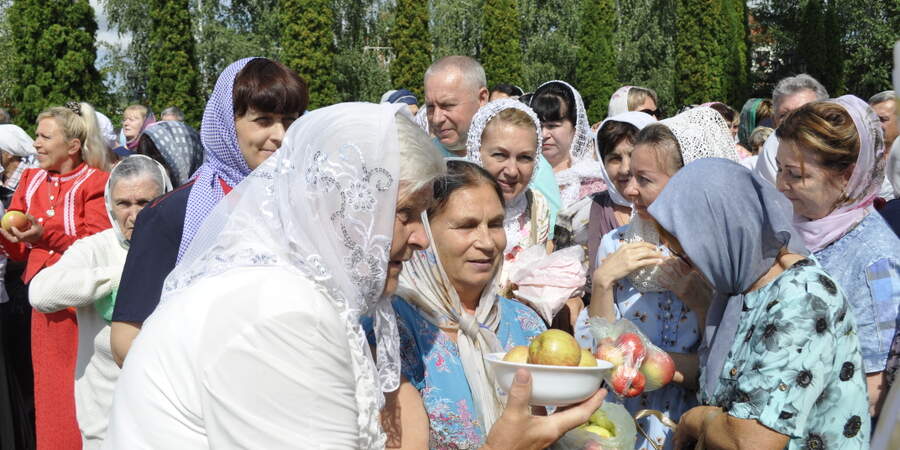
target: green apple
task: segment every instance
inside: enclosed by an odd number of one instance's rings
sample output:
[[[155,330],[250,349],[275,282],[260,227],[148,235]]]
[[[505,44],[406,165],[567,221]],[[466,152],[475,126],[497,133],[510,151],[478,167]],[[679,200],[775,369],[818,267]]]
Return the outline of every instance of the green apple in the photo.
[[[598,435],[605,438],[609,438],[613,437],[613,436],[608,429],[595,425],[590,425],[586,427],[585,426],[584,430]]]

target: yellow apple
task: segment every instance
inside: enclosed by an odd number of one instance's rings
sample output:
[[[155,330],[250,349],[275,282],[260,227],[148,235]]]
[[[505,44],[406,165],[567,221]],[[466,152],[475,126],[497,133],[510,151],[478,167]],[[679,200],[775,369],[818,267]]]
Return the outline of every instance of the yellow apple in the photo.
[[[528,358],[529,354],[529,346],[516,346],[509,350],[504,357],[503,361],[518,363],[527,363]]]
[[[542,333],[533,339],[529,347],[529,357],[528,362],[532,364],[564,366],[578,366],[581,359],[582,350],[578,343],[573,336],[564,331],[556,329],[551,329]]]

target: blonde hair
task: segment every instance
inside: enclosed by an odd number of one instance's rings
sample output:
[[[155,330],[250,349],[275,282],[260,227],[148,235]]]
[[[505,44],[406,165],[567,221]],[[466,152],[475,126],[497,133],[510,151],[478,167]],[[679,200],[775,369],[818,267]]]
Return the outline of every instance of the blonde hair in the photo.
[[[485,134],[494,127],[503,124],[524,128],[535,132],[535,123],[527,113],[521,110],[514,108],[509,108],[501,111],[489,120],[482,133],[482,139]],[[535,133],[535,141],[537,141],[537,136]],[[537,146],[537,142],[535,142],[535,146]]]
[[[94,108],[86,102],[76,103],[72,102],[70,106],[62,106],[50,107],[39,114],[36,121],[38,123],[45,119],[54,119],[63,130],[67,140],[78,139],[81,147],[80,158],[89,166],[104,171],[108,170],[113,161],[112,155],[101,137]]]
[[[123,112],[123,116],[131,112],[137,112],[142,116],[142,120],[146,120],[149,111],[147,107],[143,105],[138,104],[134,104],[127,107]]]
[[[635,86],[628,90],[627,108],[629,111],[633,111],[643,104],[648,96],[653,99],[658,108],[659,104],[658,97],[655,91],[649,88]]]
[[[748,140],[751,148],[748,150],[753,154],[758,154],[761,148],[769,137],[775,130],[769,127],[759,126],[753,130]]]

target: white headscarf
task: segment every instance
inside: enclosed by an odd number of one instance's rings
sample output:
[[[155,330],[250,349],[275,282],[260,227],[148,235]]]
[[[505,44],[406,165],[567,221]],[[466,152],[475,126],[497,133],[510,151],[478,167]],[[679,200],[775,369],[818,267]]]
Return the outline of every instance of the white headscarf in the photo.
[[[97,111],[95,111],[99,131],[104,143],[106,144],[109,149],[117,148],[117,136],[111,121],[107,116]]]
[[[536,149],[535,172],[537,169],[542,150],[542,137],[540,121],[532,109],[520,101],[510,98],[502,98],[489,103],[479,109],[473,117],[468,134],[467,143],[467,160],[477,164],[483,166],[480,150],[483,132],[488,123],[498,114],[504,110],[515,109],[525,112],[534,122],[537,145]],[[528,204],[526,194],[530,180],[525,180],[526,189],[506,204],[504,226],[507,238],[506,253],[512,250],[519,243],[520,229],[520,218],[528,210]]]
[[[384,448],[385,436],[380,427],[379,413],[384,401],[382,393],[397,390],[400,379],[399,341],[395,316],[389,297],[382,296],[388,266],[400,177],[400,145],[396,123],[398,113],[411,118],[405,105],[391,104],[344,103],[314,110],[304,115],[290,127],[278,152],[255,170],[215,207],[205,220],[180,262],[166,280],[161,303],[173,297],[173,292],[192,284],[199,278],[208,277],[236,267],[286,266],[303,274],[315,283],[322,294],[334,303],[346,328],[350,356],[347,366],[355,376],[359,434],[358,448]],[[359,319],[365,313],[373,313],[377,348],[377,370]],[[303,293],[291,293],[299,303],[303,301]]]
[[[28,158],[36,155],[36,151],[33,146],[33,139],[23,129],[16,125],[12,124],[2,124],[0,127],[0,150],[21,158]]]
[[[719,113],[709,107],[699,106],[683,112],[671,118],[659,122],[669,128],[677,139],[680,149],[682,161],[685,166],[696,160],[706,158],[722,158],[737,162],[738,158],[731,136],[729,127]],[[628,230],[625,234],[626,242],[647,242],[657,245],[661,245],[658,231],[654,223],[643,219],[634,213]],[[662,292],[667,290],[659,278],[661,273],[657,266],[648,266],[631,273],[628,278],[640,292]]]
[[[114,204],[112,196],[112,187],[121,180],[127,178],[145,177],[154,180],[161,190],[153,197],[157,197],[172,190],[172,184],[164,167],[156,161],[146,155],[131,155],[115,165],[111,171],[104,192],[105,204],[110,221],[120,245],[125,249],[129,249],[130,243],[123,233],[114,213]]]
[[[894,198],[900,198],[900,139],[895,139],[887,161],[885,174],[893,189]]]
[[[628,95],[633,86],[623,86],[614,92],[611,97],[608,106],[608,117],[612,117],[623,113],[628,112]]]
[[[654,117],[642,112],[633,111],[621,113],[603,120],[595,135],[595,140],[598,144],[598,154],[599,152],[599,140],[597,137],[600,131],[606,123],[611,121],[631,124],[641,131],[647,125],[657,122]],[[632,208],[632,203],[626,199],[617,189],[601,160],[601,175],[607,186],[607,191],[610,195],[610,199],[616,204],[630,208]]]

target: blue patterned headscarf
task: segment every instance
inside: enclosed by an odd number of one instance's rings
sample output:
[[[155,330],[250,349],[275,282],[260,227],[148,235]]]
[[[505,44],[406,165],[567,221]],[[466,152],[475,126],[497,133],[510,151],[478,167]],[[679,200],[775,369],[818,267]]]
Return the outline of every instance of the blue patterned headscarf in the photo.
[[[162,121],[149,126],[144,132],[153,142],[164,161],[171,171],[172,181],[176,187],[186,183],[203,162],[204,151],[198,133],[188,125],[178,121]]]
[[[251,171],[239,148],[234,121],[233,88],[236,76],[248,62],[256,58],[252,57],[239,60],[228,66],[220,75],[204,112],[200,133],[206,159],[194,175],[195,180],[188,198],[183,231],[177,260],[180,261],[207,215],[225,195],[219,180],[223,181],[229,186],[234,187],[242,181]]]

